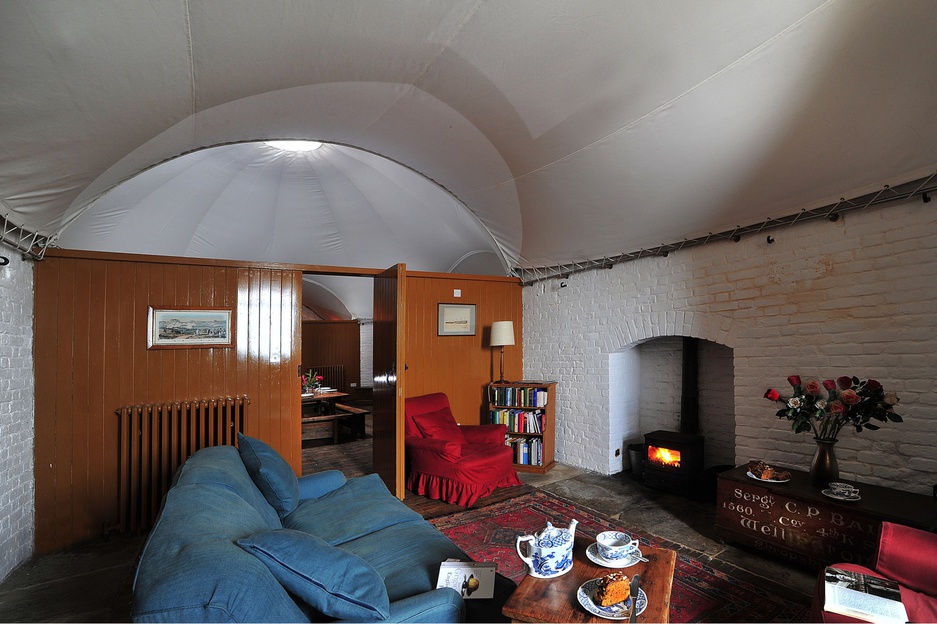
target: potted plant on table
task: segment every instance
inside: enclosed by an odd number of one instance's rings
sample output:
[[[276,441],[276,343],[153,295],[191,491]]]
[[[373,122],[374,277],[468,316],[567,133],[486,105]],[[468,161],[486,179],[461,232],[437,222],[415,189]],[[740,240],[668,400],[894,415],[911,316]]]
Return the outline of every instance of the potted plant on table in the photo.
[[[840,431],[848,425],[854,427],[856,432],[880,429],[873,421],[884,422],[902,422],[902,418],[893,411],[899,400],[895,393],[886,393],[881,383],[873,379],[861,380],[857,377],[841,376],[835,380],[829,379],[822,381],[815,379],[802,380],[799,375],[792,375],[787,378],[793,393],[788,397],[783,397],[777,389],[770,389],[765,392],[765,398],[785,405],[776,414],[778,418],[786,418],[791,422],[792,430],[796,433],[812,431],[817,443],[817,450],[810,468],[811,479],[816,483],[825,484],[838,478],[839,472],[834,450]]]
[[[310,369],[307,374],[303,374],[301,378],[302,386],[302,394],[316,394],[319,390],[324,377],[315,373]]]

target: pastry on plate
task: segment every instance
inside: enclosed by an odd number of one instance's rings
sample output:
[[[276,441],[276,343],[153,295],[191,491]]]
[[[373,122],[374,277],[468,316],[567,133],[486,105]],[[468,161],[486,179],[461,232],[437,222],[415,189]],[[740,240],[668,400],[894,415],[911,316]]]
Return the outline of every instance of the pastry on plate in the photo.
[[[613,572],[600,579],[593,595],[593,600],[598,606],[606,607],[626,601],[630,596],[630,590],[629,577],[623,573],[619,572]]]

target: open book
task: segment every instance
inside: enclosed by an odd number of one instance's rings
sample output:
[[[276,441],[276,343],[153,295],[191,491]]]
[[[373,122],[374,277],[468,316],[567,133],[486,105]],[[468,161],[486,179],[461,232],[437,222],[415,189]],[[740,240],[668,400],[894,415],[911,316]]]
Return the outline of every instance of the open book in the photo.
[[[437,585],[436,588],[449,587],[459,592],[464,599],[493,598],[496,569],[496,563],[472,562],[452,560],[448,560],[441,563]]]
[[[848,616],[879,624],[904,624],[909,620],[900,595],[900,588],[896,582],[856,572],[828,566],[825,571],[825,599],[824,610],[830,612]]]

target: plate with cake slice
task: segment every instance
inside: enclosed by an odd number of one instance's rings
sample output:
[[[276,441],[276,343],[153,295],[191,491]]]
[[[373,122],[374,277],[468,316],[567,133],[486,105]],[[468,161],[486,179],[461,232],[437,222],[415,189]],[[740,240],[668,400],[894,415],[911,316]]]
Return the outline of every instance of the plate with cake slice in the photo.
[[[789,471],[787,470],[771,466],[763,461],[753,460],[748,463],[748,469],[747,476],[756,480],[766,482],[782,483],[790,481],[791,476]]]
[[[625,620],[629,619],[633,597],[630,596],[629,577],[621,573],[613,573],[604,577],[590,580],[581,585],[577,593],[577,598],[584,609],[590,613],[599,617],[612,620]],[[639,615],[646,609],[648,602],[647,596],[643,589],[639,588],[636,605],[636,614]]]

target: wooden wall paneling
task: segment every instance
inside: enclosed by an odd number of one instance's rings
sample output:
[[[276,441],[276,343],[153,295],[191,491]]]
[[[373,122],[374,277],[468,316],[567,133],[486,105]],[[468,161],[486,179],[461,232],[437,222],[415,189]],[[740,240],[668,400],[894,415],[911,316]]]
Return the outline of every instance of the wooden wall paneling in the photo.
[[[82,373],[73,367],[74,301],[75,262],[67,262],[61,268],[58,285],[59,293],[59,308],[57,321],[60,332],[69,339],[58,341],[55,357],[58,363],[51,392],[55,394],[54,407],[55,413],[70,416],[74,414],[70,401],[74,380],[73,375]],[[68,417],[57,420],[55,427],[54,446],[54,461],[56,468],[56,476],[54,487],[56,504],[61,506],[62,521],[56,523],[55,532],[55,542],[65,542],[75,529],[76,503],[75,498],[79,493],[82,483],[73,484],[71,478],[66,479],[62,471],[65,467],[71,474],[72,468],[75,418]]]
[[[103,346],[107,330],[106,325],[95,320],[103,317],[103,295],[106,284],[106,265],[101,262],[93,262],[88,269],[89,281],[85,291],[85,300],[88,308],[84,314],[88,334],[87,377],[85,385],[86,409],[89,416],[89,432],[88,447],[89,457],[95,457],[94,461],[89,462],[88,481],[89,485],[88,516],[89,522],[94,523],[101,522],[105,531],[109,526],[108,502],[103,484],[109,481],[110,476],[105,474],[105,451],[107,424],[111,425],[110,430],[114,429],[111,417],[112,410],[106,408],[104,400],[104,386],[107,378],[103,353]],[[92,523],[86,528],[89,532],[95,529]],[[115,457],[115,450],[111,450],[111,458]]]
[[[281,425],[281,448],[289,449],[288,460],[297,474],[302,474],[301,433],[301,402],[298,376],[295,373],[300,362],[301,334],[301,274],[297,272],[281,273],[283,282],[280,290],[282,297],[280,304],[280,332],[278,360],[282,359],[288,374],[279,376],[280,384]]]
[[[408,393],[412,396],[438,391],[447,392],[457,420],[465,425],[483,422],[485,390],[487,383],[498,378],[501,352],[490,347],[490,326],[494,320],[514,320],[516,346],[505,348],[505,377],[518,380],[522,375],[522,326],[521,287],[517,279],[446,274],[412,273],[407,274],[408,289],[407,314]],[[437,336],[437,312],[439,303],[472,304],[476,305],[476,332],[474,336]],[[461,289],[461,297],[454,297],[453,289]]]
[[[51,249],[44,261],[36,264],[36,329],[34,351],[36,376],[35,465],[36,487],[36,554],[47,553],[99,535],[116,526],[120,518],[117,485],[118,450],[116,409],[122,405],[240,395],[249,395],[248,427],[276,447],[296,470],[300,471],[299,394],[296,378],[299,340],[299,270],[210,263],[149,260],[144,258],[65,252],[59,257]],[[147,350],[146,346],[147,310],[149,306],[229,306],[235,308],[236,348]],[[154,454],[153,462],[141,466],[141,470],[167,470]]]
[[[115,262],[97,261],[104,266],[105,276],[104,293],[94,293],[94,297],[103,302],[103,308],[95,319],[103,329],[103,343],[101,347],[103,372],[101,374],[103,411],[102,418],[104,433],[103,445],[101,449],[102,459],[102,467],[105,477],[102,487],[105,504],[102,513],[106,529],[117,526],[120,518],[117,488],[107,486],[117,480],[118,453],[117,436],[117,417],[114,411],[123,404],[121,389],[116,372],[121,368],[120,356],[122,280],[123,265]],[[37,410],[37,422],[47,413]],[[42,299],[37,294],[37,303]],[[39,532],[37,530],[37,545]]]
[[[97,444],[92,448],[91,433],[94,421],[100,422],[100,418],[94,418],[90,410],[90,387],[86,372],[85,379],[80,383],[75,383],[75,374],[69,371],[71,382],[71,409],[80,417],[74,418],[73,439],[73,455],[72,472],[79,476],[73,480],[81,485],[77,492],[72,491],[77,505],[73,519],[76,532],[82,533],[101,528],[97,513],[92,510],[92,501],[98,497],[93,494],[94,487],[92,463],[99,465],[99,461],[93,461],[93,456],[97,451]],[[73,353],[73,370],[90,371],[90,354],[91,310],[90,305],[91,271],[75,271],[74,282],[73,318],[74,328]]]
[[[59,308],[58,285],[60,263],[36,263],[34,288],[36,299],[43,302],[42,306],[35,306],[35,332],[34,361],[36,381],[35,404],[36,413],[55,414],[55,397],[51,390],[54,386],[57,360],[56,356],[58,328],[57,317]],[[37,485],[35,493],[35,508],[45,510],[44,514],[35,513],[35,529],[38,543],[38,536],[48,536],[48,540],[54,544],[54,532],[57,525],[54,482],[55,478],[55,450],[56,422],[54,418],[37,418],[34,427],[34,474]]]
[[[353,398],[357,398],[361,383],[360,365],[361,361],[360,342],[360,327],[357,320],[340,320],[336,321],[302,321],[302,368],[303,372],[321,365],[340,365],[344,366],[345,389]],[[350,383],[356,383],[358,387],[352,388]]]

